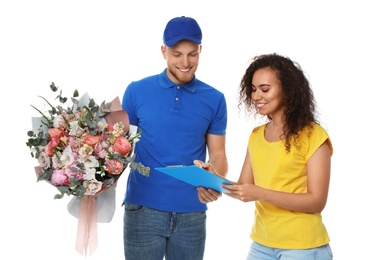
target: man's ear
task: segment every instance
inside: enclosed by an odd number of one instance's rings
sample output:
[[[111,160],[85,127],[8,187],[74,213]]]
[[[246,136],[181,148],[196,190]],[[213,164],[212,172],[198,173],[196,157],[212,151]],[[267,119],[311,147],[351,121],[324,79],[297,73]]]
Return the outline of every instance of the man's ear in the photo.
[[[163,44],[161,47],[161,51],[164,59],[166,59],[166,52],[167,48],[166,45]]]

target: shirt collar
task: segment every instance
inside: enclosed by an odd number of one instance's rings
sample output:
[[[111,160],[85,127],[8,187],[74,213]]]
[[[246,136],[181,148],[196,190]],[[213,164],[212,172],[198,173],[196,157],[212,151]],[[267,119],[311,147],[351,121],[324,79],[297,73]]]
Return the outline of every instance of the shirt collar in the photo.
[[[162,88],[169,88],[174,87],[179,85],[180,84],[176,84],[171,81],[166,74],[166,69],[165,68],[163,72],[159,74],[159,81]],[[197,81],[198,81],[195,76],[191,81],[185,84],[181,84],[180,86],[181,86],[185,89],[193,93],[196,91],[197,87]]]

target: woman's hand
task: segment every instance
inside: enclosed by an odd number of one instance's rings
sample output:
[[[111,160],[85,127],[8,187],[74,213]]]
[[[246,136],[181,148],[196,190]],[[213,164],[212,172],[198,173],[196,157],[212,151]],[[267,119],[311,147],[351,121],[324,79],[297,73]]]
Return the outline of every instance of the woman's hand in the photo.
[[[236,183],[233,185],[223,184],[222,186],[224,189],[229,191],[229,192],[224,194],[232,198],[245,202],[254,201],[258,198],[255,197],[255,190],[257,187],[253,184],[242,184]]]

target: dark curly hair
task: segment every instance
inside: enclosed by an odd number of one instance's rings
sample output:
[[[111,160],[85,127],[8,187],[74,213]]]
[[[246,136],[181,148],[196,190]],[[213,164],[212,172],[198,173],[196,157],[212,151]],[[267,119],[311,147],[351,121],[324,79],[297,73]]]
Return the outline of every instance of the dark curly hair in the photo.
[[[316,102],[309,82],[299,64],[291,60],[290,58],[274,53],[272,54],[267,54],[254,57],[252,63],[250,64],[241,80],[238,99],[239,101],[238,108],[245,107],[246,112],[253,113],[256,117],[259,113],[251,97],[252,91],[252,79],[255,72],[260,69],[265,68],[270,68],[274,71],[282,86],[284,113],[284,125],[283,130],[285,138],[285,145],[288,152],[290,151],[291,138],[293,138],[293,142],[297,147],[298,132],[307,127],[311,127],[311,122],[317,122],[315,115]],[[273,120],[268,115],[268,121]]]

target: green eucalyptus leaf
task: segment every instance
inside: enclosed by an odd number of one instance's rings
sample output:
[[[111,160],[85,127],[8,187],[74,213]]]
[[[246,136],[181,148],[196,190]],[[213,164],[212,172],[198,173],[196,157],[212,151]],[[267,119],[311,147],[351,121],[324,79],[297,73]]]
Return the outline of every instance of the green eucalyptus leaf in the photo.
[[[79,198],[83,197],[86,191],[85,188],[81,185],[79,186],[78,186],[76,190],[76,194]]]
[[[54,92],[56,92],[58,89],[55,85],[53,81],[50,86],[50,89]]]
[[[59,193],[61,194],[56,194],[54,197],[54,199],[62,199],[64,197],[65,193]]]
[[[79,101],[77,99],[73,98],[71,98],[72,103],[76,105],[80,104],[79,103]]]
[[[93,106],[92,108],[91,106],[91,112],[94,113],[98,112],[98,107],[97,106]]]
[[[67,100],[67,98],[65,97],[61,97],[60,95],[59,100],[61,103],[65,103]]]
[[[70,170],[74,172],[79,172],[79,169],[75,167],[70,167]]]
[[[80,169],[84,168],[84,163],[77,161],[76,162],[77,167],[82,168]]]
[[[92,97],[89,102],[89,107],[92,107],[96,105],[94,100]]]
[[[62,193],[66,194],[70,194],[70,188],[68,186],[64,186],[60,185],[55,187]]]
[[[45,180],[49,180],[50,179],[53,172],[53,169],[49,169],[39,174],[37,178],[37,181]]]

